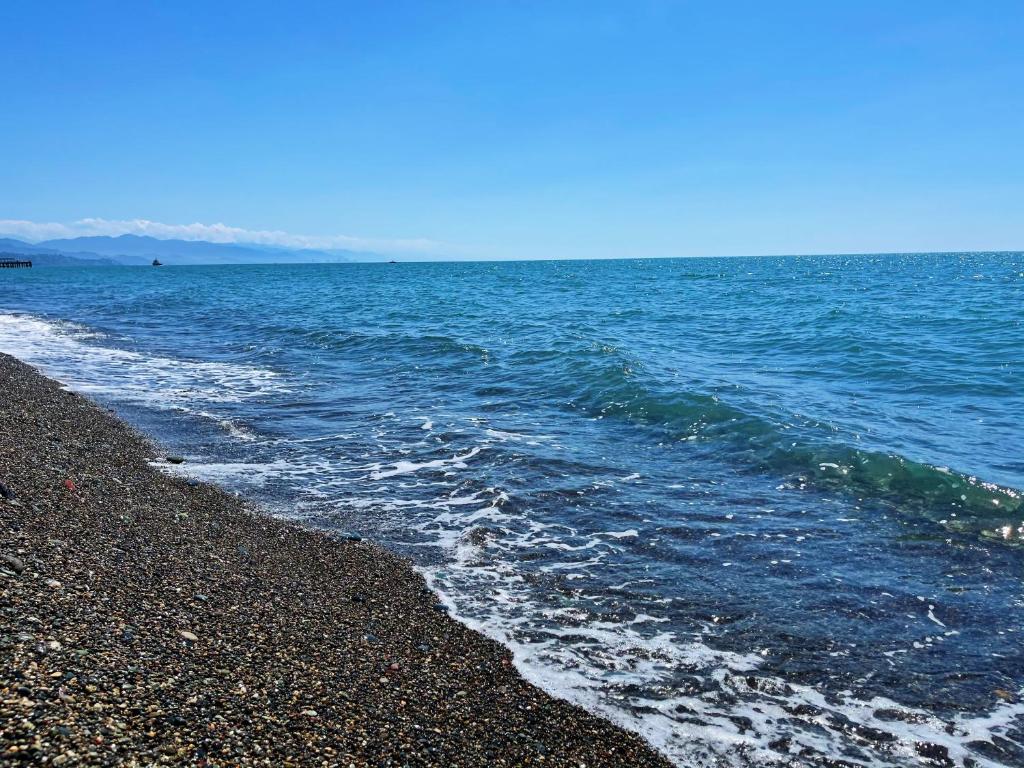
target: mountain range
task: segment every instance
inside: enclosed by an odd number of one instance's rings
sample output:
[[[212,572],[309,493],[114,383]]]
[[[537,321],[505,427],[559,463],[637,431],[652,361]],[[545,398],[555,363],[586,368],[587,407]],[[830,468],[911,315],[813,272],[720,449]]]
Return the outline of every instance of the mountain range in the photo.
[[[41,241],[34,244],[12,238],[0,238],[0,254],[29,256],[37,266],[105,266],[150,264],[155,258],[169,265],[305,263],[372,261],[384,261],[388,258],[376,253],[342,250],[293,249],[255,244],[164,239],[126,234],[118,236],[88,236]]]

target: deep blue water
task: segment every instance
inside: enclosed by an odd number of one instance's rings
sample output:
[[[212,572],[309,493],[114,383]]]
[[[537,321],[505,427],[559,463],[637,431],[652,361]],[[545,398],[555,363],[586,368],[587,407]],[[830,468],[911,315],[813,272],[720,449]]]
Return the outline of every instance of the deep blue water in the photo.
[[[366,535],[412,557],[459,617],[510,644],[524,673],[538,683],[640,731],[683,765],[764,764],[820,765],[826,756],[861,765],[1024,765],[1024,501],[1024,254],[939,255],[637,261],[6,270],[0,274],[0,346],[113,407],[187,460],[184,471],[226,484],[282,515]]]

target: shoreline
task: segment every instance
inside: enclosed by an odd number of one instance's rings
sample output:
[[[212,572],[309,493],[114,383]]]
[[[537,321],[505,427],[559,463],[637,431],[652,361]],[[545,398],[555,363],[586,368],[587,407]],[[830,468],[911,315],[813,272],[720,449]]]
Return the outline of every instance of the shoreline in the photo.
[[[463,765],[670,766],[669,762],[639,736],[534,687],[514,669],[509,649],[449,617],[410,562],[367,542],[350,541],[267,516],[218,487],[166,474],[149,465],[154,450],[147,440],[111,413],[6,354],[0,354],[0,388],[6,401],[0,428],[0,647],[0,751],[11,765]]]

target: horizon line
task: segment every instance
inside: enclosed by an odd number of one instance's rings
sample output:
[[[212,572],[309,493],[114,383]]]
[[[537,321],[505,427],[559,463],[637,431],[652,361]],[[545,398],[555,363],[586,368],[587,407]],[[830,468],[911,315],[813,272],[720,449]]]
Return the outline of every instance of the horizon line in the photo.
[[[672,256],[619,256],[597,257],[470,258],[415,258],[382,260],[284,261],[208,263],[184,263],[162,262],[160,266],[189,267],[285,266],[314,266],[329,265],[338,266],[367,264],[371,265],[408,264],[482,264],[554,262],[661,261],[675,260],[754,259],[784,259],[841,257],[858,258],[900,256],[950,256],[1005,255],[1024,254],[1024,249],[979,249],[973,250],[846,252],[782,253]],[[102,268],[120,267],[131,268],[146,268],[149,264],[89,264],[90,259],[80,258],[82,265],[66,265]],[[165,259],[175,259],[164,255]]]

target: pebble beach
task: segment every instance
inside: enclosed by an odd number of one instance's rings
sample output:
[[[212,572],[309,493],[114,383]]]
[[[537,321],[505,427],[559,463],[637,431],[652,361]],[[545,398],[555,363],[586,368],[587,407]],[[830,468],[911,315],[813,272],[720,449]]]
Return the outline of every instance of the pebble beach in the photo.
[[[3,416],[0,423],[0,759],[6,765],[519,766],[666,766],[670,764],[637,736],[543,692],[520,678],[507,649],[460,624],[446,613],[408,562],[364,540],[344,539],[270,517],[215,486],[166,475],[155,465],[162,452],[108,411],[9,356],[0,355]]]

